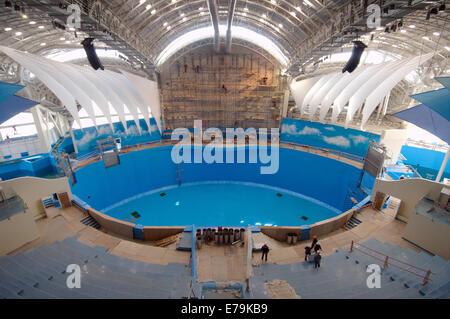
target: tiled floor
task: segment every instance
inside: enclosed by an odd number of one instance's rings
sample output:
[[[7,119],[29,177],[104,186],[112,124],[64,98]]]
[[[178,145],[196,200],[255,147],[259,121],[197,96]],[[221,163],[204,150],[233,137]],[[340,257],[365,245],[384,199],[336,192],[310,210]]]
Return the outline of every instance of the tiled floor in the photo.
[[[197,249],[197,274],[199,282],[206,282],[210,281],[219,282],[243,282],[246,278],[246,265],[247,243],[243,247],[239,243],[235,245],[222,245],[220,246],[212,243],[209,245],[204,245],[199,249]]]

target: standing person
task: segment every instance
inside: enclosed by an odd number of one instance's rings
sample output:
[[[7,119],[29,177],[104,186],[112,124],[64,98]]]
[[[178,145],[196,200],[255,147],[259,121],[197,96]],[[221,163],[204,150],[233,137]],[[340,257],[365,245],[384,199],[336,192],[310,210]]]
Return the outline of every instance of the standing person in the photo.
[[[269,248],[266,243],[262,246],[261,251],[262,249],[262,256],[261,260],[263,260],[264,258],[265,255],[265,261],[267,262],[268,252],[269,252]]]
[[[319,242],[317,242],[314,247],[314,252],[317,253],[321,251],[322,251],[322,250],[321,246]]]
[[[314,234],[313,239],[311,246],[311,250],[313,250],[315,245],[317,244],[318,240],[316,234],[315,236]]]
[[[320,267],[321,258],[322,258],[319,251],[317,251],[314,257],[315,269],[321,268]]]
[[[311,247],[307,246],[305,246],[305,261],[307,261],[309,256],[311,255]]]

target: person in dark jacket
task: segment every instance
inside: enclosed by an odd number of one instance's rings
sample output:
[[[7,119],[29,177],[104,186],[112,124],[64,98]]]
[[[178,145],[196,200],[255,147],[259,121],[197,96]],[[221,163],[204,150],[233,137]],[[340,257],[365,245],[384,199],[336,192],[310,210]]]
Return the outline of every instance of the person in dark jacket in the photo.
[[[261,251],[262,249],[262,256],[261,260],[263,260],[265,256],[265,260],[266,262],[267,260],[269,250],[269,248],[266,243],[262,246]]]
[[[321,257],[320,252],[316,252],[316,254],[314,256],[315,269],[318,268],[316,269],[320,268]]]
[[[313,238],[313,240],[310,247],[311,247],[311,250],[313,250],[315,245],[317,244],[318,240],[316,235],[314,235]]]
[[[307,261],[309,256],[311,255],[311,247],[307,246],[305,248],[305,261]]]
[[[317,242],[314,247],[314,252],[316,253],[322,250],[320,243]]]

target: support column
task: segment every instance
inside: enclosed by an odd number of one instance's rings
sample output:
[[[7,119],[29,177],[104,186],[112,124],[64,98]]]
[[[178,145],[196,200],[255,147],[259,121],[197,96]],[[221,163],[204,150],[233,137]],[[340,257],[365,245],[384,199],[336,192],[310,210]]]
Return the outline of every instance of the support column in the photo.
[[[38,135],[42,152],[45,153],[49,153],[51,148],[50,143],[48,137],[48,133],[46,129],[44,129],[44,125],[41,112],[39,109],[39,105],[35,106],[31,110]]]
[[[289,101],[290,94],[290,90],[289,88],[285,90],[283,103],[282,114],[281,113],[283,119],[284,118],[287,116]],[[281,118],[280,122],[282,120]]]
[[[72,139],[75,153],[78,154],[78,150],[75,137],[74,136],[72,127],[69,128],[70,135]]]
[[[436,182],[440,182],[440,178],[441,179],[447,163],[450,155],[450,145],[449,147],[443,161],[440,169],[436,179]]]

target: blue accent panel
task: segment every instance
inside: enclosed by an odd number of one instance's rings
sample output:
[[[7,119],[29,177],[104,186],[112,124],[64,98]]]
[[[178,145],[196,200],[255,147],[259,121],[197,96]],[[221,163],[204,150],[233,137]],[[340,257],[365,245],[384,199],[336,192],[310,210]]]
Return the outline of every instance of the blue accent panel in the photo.
[[[401,154],[406,158],[403,162],[414,167],[424,179],[428,177],[434,180],[438,173],[445,156],[444,152],[437,151],[405,145],[402,147]],[[450,178],[450,162],[449,160],[445,167],[443,177],[441,178]]]
[[[289,142],[334,150],[356,155],[362,157],[366,156],[370,141],[375,140],[377,143],[381,140],[379,135],[352,129],[346,129],[343,127],[315,122],[284,118],[282,122],[281,137],[281,141]]]
[[[435,80],[439,81],[441,84],[447,88],[447,90],[450,90],[450,77],[448,76],[446,77],[435,77]]]
[[[300,235],[300,241],[309,240],[310,238],[310,229],[312,229],[308,226],[302,226],[302,229]]]
[[[13,95],[0,102],[0,124],[1,124],[18,114],[38,104],[39,103],[17,96]]]
[[[0,82],[0,103],[7,99],[17,92],[24,88],[24,86],[22,85],[13,84],[4,82]],[[2,123],[0,120],[0,124]],[[3,113],[3,108],[2,111]]]
[[[161,136],[156,124],[154,118],[150,118],[150,131],[148,128],[143,118],[139,121],[142,131],[141,135],[134,121],[127,121],[128,133],[127,135],[121,122],[117,122],[113,123],[114,133],[111,129],[110,125],[108,124],[98,126],[98,132],[94,126],[73,131],[78,149],[78,157],[91,152],[97,150],[97,140],[104,139],[110,137],[120,137],[122,142],[121,147],[154,141],[161,140]]]
[[[438,137],[444,141],[450,144],[450,130],[448,129],[450,125],[449,119],[445,117],[434,109],[424,104],[421,104],[408,109],[398,112],[392,115],[413,124],[425,130]],[[447,108],[450,108],[448,105],[447,103]]]
[[[143,225],[140,224],[136,224],[133,229],[133,239],[140,240],[144,240]]]
[[[444,118],[448,121],[450,121],[450,109],[449,105],[450,97],[450,92],[447,88],[443,88],[437,90],[429,91],[413,95],[411,95],[412,98],[422,103],[435,112],[440,114]]]

